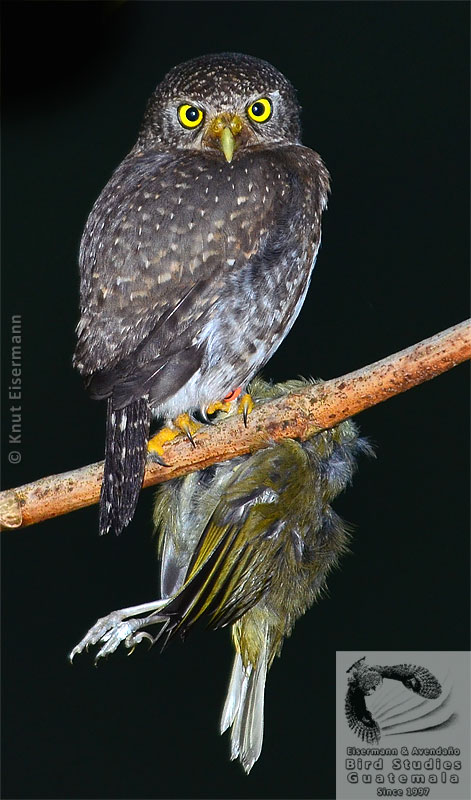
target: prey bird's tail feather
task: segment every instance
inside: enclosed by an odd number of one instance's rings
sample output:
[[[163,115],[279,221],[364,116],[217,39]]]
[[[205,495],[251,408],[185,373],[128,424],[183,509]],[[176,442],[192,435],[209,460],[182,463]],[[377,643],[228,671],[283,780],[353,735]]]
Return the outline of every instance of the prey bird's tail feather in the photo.
[[[109,397],[107,411],[104,476],[101,490],[99,528],[100,534],[106,534],[111,528],[119,535],[133,517],[142,485],[144,475],[151,414],[147,398],[141,398],[119,409],[113,408],[113,398]]]
[[[266,680],[268,668],[268,637],[265,629],[264,643],[256,665],[249,663],[244,666],[240,652],[236,652],[230,681],[221,720],[220,729],[221,734],[231,726],[231,760],[239,759],[247,775],[260,755],[263,743],[264,723],[264,700]]]

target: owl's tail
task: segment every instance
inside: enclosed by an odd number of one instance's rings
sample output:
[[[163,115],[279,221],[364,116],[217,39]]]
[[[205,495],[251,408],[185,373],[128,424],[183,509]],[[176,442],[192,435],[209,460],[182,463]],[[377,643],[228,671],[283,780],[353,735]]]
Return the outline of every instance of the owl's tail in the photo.
[[[111,528],[119,535],[133,517],[142,485],[144,474],[151,416],[147,398],[138,399],[120,409],[114,409],[112,396],[108,399],[105,447],[104,477],[101,490],[99,528],[100,534],[106,534]]]
[[[231,726],[231,761],[238,757],[247,775],[259,757],[262,749],[264,728],[264,700],[266,679],[268,668],[268,637],[266,629],[262,640],[263,644],[256,666],[250,664],[244,666],[240,652],[236,652],[227,695],[221,718],[220,731],[222,735]]]

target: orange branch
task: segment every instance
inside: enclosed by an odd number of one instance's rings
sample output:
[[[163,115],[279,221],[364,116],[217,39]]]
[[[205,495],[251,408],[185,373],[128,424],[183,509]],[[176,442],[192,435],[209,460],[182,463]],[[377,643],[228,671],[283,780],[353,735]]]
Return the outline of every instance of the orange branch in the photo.
[[[195,449],[185,438],[179,438],[165,448],[166,468],[148,461],[143,486],[150,486],[261,448],[269,442],[289,437],[303,440],[395,395],[432,378],[471,358],[471,321],[468,320],[382,360],[339,378],[311,386],[276,400],[258,404],[250,415],[248,427],[244,426],[239,414],[211,426],[204,426],[195,436]],[[21,528],[98,502],[103,472],[103,461],[76,470],[52,476],[0,493],[0,523],[3,528]]]

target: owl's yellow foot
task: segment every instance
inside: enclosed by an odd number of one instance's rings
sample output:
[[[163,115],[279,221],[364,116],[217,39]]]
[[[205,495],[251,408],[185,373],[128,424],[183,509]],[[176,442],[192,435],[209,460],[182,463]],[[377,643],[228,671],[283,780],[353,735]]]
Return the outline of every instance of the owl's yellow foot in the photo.
[[[166,443],[171,441],[184,433],[195,448],[195,443],[192,435],[202,426],[193,419],[192,419],[188,413],[182,413],[173,422],[171,427],[166,426],[156,433],[148,442],[148,450],[162,465],[167,466],[166,462],[163,459],[164,452],[163,448]]]
[[[241,386],[229,393],[220,401],[215,402],[209,405],[206,409],[206,414],[212,415],[217,411],[222,411],[228,413],[231,409],[233,401],[238,398],[242,391]]]
[[[234,401],[238,399],[238,413],[243,413],[244,423],[247,427],[247,421],[248,415],[252,410],[254,406],[254,402],[249,394],[245,394],[241,397],[240,397],[243,388],[239,387],[225,396],[222,401],[216,402],[207,407],[206,412],[208,414],[212,414],[219,410],[228,413],[231,409]]]
[[[238,413],[243,414],[243,418],[245,427],[247,427],[248,416],[254,408],[254,402],[250,394],[245,393],[239,401],[238,408]]]
[[[206,409],[206,413],[210,415],[215,413],[217,411],[222,411],[226,413],[230,411],[232,403],[241,393],[242,389],[239,387],[225,396],[222,401],[220,401],[210,404]]]

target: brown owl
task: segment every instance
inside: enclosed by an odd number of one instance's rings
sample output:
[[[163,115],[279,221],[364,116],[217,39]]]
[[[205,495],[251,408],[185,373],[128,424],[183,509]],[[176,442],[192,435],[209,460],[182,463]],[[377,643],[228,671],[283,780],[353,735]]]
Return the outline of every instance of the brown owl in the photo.
[[[92,397],[108,401],[104,478],[100,504],[100,533],[113,528],[119,533],[132,518],[143,478],[151,417],[163,419],[175,431],[171,421],[186,412],[205,412],[213,403],[242,390],[280,345],[297,318],[305,297],[321,239],[321,216],[327,200],[330,179],[319,155],[300,144],[300,110],[293,87],[281,73],[264,61],[244,55],[227,53],[200,57],[171,69],[150,98],[136,145],[118,167],[94,205],[86,225],[80,248],[81,310],[74,364],[84,377]],[[162,456],[160,444],[154,450]]]

